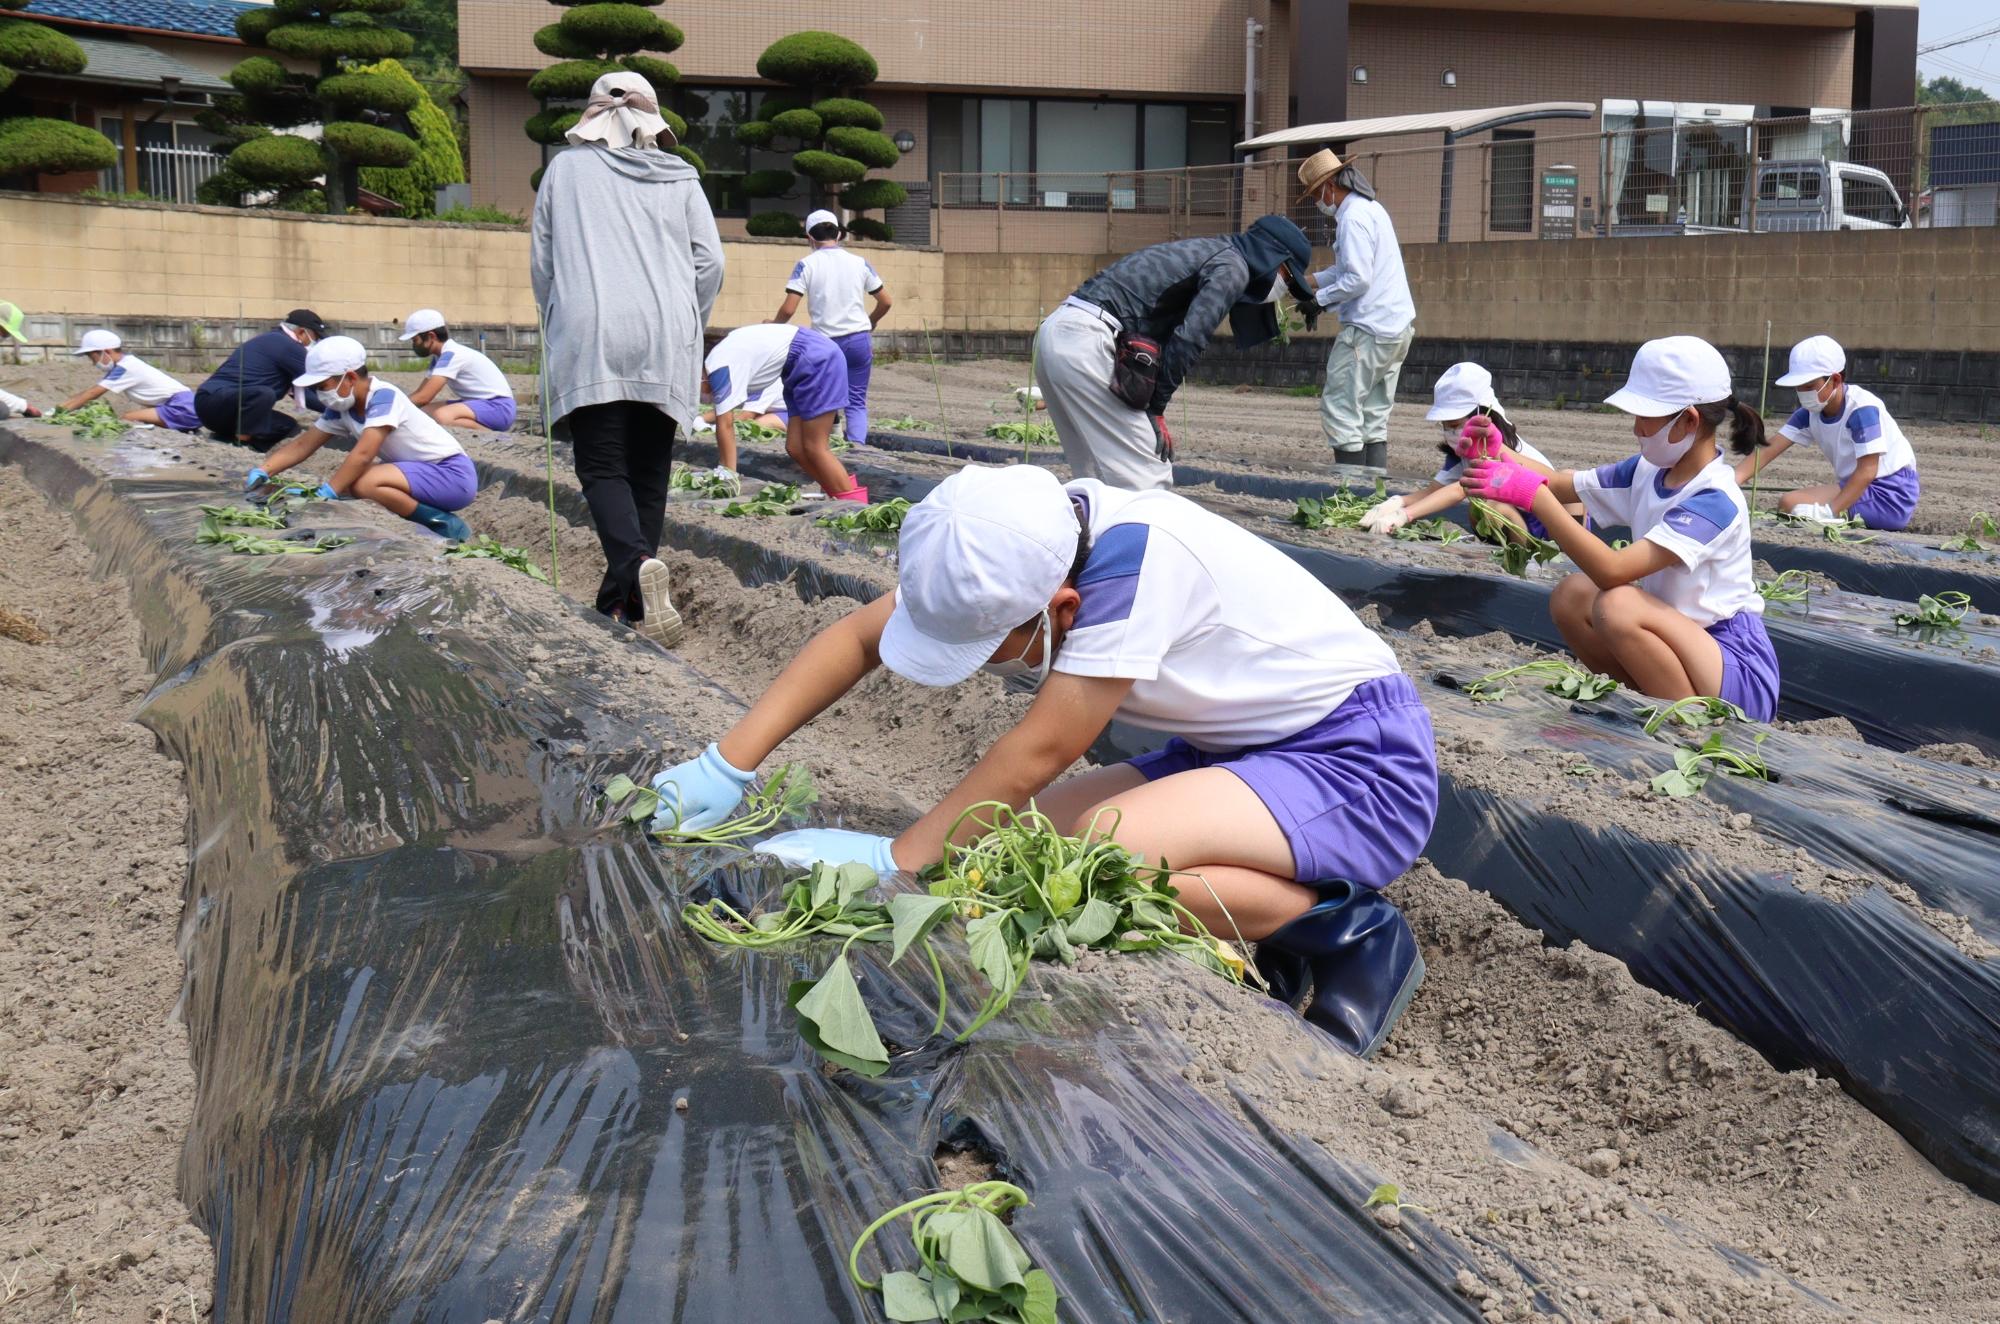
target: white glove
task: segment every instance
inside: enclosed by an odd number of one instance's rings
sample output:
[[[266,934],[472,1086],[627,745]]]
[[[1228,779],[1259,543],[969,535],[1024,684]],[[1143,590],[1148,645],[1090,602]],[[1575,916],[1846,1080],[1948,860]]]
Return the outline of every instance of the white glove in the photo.
[[[720,479],[727,484],[732,495],[741,495],[741,480],[737,472],[720,465],[708,472],[710,476]]]
[[[1846,522],[1844,516],[1836,515],[1829,504],[1823,503],[1796,506],[1791,512],[1792,518],[1826,524],[1842,524]]]
[[[1405,510],[1402,496],[1392,496],[1370,508],[1362,517],[1361,526],[1369,531],[1385,535],[1390,534],[1408,523],[1409,517]]]

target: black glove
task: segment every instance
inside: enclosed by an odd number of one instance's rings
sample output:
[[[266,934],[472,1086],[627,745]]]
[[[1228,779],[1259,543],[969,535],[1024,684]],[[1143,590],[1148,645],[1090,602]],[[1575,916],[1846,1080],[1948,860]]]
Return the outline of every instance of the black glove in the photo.
[[[1323,310],[1322,306],[1314,299],[1297,300],[1296,309],[1307,332],[1316,330],[1317,323]]]
[[[1314,290],[1287,267],[1283,272],[1288,291],[1300,304],[1311,304],[1315,302]]]

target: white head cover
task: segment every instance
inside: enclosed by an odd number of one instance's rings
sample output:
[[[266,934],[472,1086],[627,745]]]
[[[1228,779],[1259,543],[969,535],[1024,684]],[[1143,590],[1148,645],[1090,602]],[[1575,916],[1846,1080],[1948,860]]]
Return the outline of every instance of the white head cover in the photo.
[[[88,331],[82,336],[79,347],[71,351],[72,356],[79,356],[108,350],[119,349],[123,343],[120,336],[111,330],[99,328]]]
[[[1062,585],[1075,559],[1082,530],[1068,495],[1049,469],[1019,464],[1001,468],[968,466],[946,479],[908,513],[900,531],[897,603],[880,639],[880,660],[896,673],[921,684],[939,686],[959,683],[984,664],[1011,631],[1033,619]]]
[[[318,341],[308,348],[304,373],[294,378],[293,385],[300,387],[314,387],[325,380],[364,368],[366,361],[366,350],[357,340],[343,336],[335,336]]]
[[[599,144],[610,148],[674,146],[678,141],[660,113],[654,87],[637,73],[622,71],[604,75],[595,81],[580,121],[565,133],[570,144]]]
[[[439,310],[425,308],[415,311],[406,318],[399,341],[411,341],[416,335],[446,327],[446,320]]]
[[[1719,402],[1732,397],[1731,372],[1719,351],[1701,338],[1682,335],[1647,341],[1636,353],[1625,385],[1604,402],[1635,416],[1653,418],[1672,416],[1692,405]]]
[[[1472,362],[1460,362],[1449,367],[1438,379],[1434,386],[1434,404],[1425,417],[1431,421],[1452,421],[1465,419],[1482,408],[1505,415],[1493,389],[1491,372],[1480,365]]]
[[[813,230],[822,225],[833,225],[840,228],[841,223],[836,215],[828,210],[820,209],[812,212],[806,217],[804,227],[809,237]]]
[[[1817,379],[1844,372],[1846,360],[1843,348],[1831,336],[1817,335],[1806,339],[1791,348],[1787,373],[1775,380],[1778,386],[1795,387]]]

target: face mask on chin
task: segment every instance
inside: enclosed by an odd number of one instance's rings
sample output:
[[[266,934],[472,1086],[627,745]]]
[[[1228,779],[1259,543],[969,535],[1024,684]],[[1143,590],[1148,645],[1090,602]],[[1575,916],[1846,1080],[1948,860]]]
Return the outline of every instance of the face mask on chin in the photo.
[[[1669,440],[1675,426],[1685,414],[1684,410],[1668,419],[1660,429],[1642,438],[1640,444],[1640,455],[1650,463],[1662,469],[1670,468],[1688,453],[1694,441],[1694,431],[1690,431],[1686,438],[1678,442]]]
[[[982,665],[981,670],[988,674],[1002,679],[1006,690],[1011,693],[1030,694],[1037,693],[1047,679],[1052,661],[1052,623],[1047,607],[1040,612],[1036,627],[1018,656]],[[1033,649],[1037,636],[1045,640],[1039,664],[1031,664],[1025,659]]]

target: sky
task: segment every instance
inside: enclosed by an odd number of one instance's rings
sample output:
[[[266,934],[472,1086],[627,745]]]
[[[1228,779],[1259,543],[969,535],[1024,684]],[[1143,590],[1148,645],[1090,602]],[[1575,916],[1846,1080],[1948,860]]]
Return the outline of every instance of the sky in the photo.
[[[1919,71],[1924,77],[1951,76],[1962,82],[2000,93],[2000,34],[1931,55],[1919,56]],[[2000,26],[2000,7],[1991,0],[1921,0],[1919,11],[1919,47],[1957,35]]]

